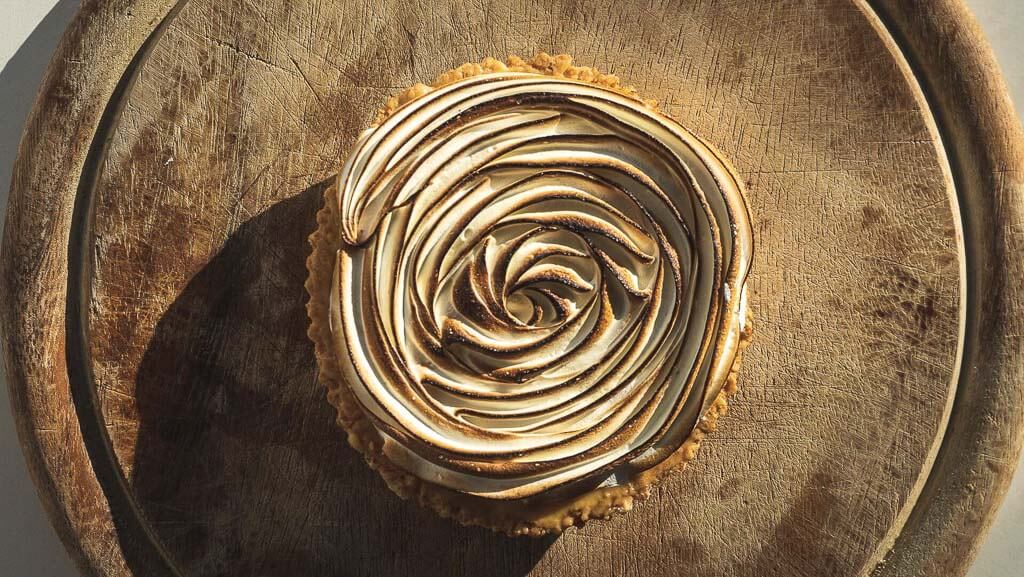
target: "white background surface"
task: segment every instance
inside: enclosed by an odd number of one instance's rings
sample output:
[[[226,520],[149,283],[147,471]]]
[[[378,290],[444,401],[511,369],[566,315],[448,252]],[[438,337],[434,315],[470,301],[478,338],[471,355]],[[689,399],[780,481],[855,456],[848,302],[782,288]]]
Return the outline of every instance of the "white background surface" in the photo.
[[[64,28],[78,5],[78,0],[0,0],[0,216],[5,213],[12,166],[24,121],[29,111],[42,75]],[[6,382],[0,374],[0,535],[0,573],[12,577],[74,577],[76,572],[46,517],[27,472],[20,450],[10,412]],[[1024,468],[1020,467],[991,533],[970,573],[970,577],[1017,577],[1024,572]],[[1024,22],[1024,0],[965,0],[974,11],[993,45],[1019,110],[1024,104],[1024,45],[1021,39]]]

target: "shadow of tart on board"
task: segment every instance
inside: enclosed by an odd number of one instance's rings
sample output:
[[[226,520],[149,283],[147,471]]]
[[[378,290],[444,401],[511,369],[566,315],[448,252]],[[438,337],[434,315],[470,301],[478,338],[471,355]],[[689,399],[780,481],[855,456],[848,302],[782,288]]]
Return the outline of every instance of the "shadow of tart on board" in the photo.
[[[347,443],[316,376],[316,364],[307,332],[305,280],[309,242],[326,183],[321,183],[275,205],[243,224],[180,294],[159,321],[139,367],[136,385],[140,427],[130,482],[146,518],[184,575],[258,575],[262,576],[329,575],[489,575],[514,577],[528,573],[555,539],[509,538],[481,528],[464,527],[396,497]]]

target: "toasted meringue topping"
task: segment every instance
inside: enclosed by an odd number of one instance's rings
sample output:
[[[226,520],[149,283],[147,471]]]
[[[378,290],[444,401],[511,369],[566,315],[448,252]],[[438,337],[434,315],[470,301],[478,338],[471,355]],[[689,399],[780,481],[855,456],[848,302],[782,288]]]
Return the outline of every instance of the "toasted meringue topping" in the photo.
[[[496,499],[514,499],[621,484],[678,450],[718,394],[733,364],[746,314],[745,280],[753,248],[747,210],[737,179],[712,149],[671,119],[620,93],[583,82],[530,73],[498,72],[463,79],[414,99],[360,137],[337,182],[342,239],[332,293],[332,328],[346,382],[382,437],[387,458],[421,479],[461,492]]]

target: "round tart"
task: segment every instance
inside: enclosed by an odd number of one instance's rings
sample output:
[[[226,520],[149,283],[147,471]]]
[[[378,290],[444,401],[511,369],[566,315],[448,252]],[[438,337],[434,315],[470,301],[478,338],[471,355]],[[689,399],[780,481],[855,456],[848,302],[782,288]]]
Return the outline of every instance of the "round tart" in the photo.
[[[466,524],[482,525],[513,534],[542,535],[628,509],[662,476],[690,460],[735,391],[739,358],[750,337],[745,283],[753,250],[748,209],[739,179],[715,150],[608,74],[572,65],[570,57],[541,54],[529,61],[488,59],[443,74],[430,86],[420,84],[391,99],[356,143],[325,199],[308,264],[310,331],[324,384],[350,442],[396,493]]]

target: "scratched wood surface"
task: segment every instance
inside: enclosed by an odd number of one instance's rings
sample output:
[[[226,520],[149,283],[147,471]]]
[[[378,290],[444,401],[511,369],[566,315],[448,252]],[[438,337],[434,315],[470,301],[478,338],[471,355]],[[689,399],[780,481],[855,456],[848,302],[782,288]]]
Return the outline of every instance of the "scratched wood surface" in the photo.
[[[1022,138],[992,59],[964,8],[952,0],[905,2],[721,0],[673,3],[530,1],[105,0],[86,3],[58,51],[17,162],[4,244],[4,343],[15,409],[31,467],[54,522],[84,573],[100,575],[603,575],[810,576],[956,574],[966,569],[1008,482],[1021,440],[1021,350]],[[756,330],[732,409],[691,467],[669,479],[631,513],[544,540],[512,539],[442,520],[395,497],[346,444],[316,379],[304,308],[305,257],[324,186],[383,100],[400,89],[469,60],[541,51],[571,53],[578,62],[615,73],[719,148],[747,182],[758,244],[750,292]]]

